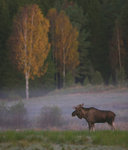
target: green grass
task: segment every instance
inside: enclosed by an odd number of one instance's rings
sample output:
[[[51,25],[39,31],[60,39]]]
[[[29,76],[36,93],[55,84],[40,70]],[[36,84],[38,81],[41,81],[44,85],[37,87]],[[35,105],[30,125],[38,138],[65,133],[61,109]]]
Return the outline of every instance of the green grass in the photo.
[[[15,150],[17,146],[18,147],[23,148],[33,146],[31,147],[35,147],[37,146],[39,150],[42,145],[46,149],[52,150],[53,149],[52,145],[61,145],[63,148],[63,145],[71,145],[92,146],[96,146],[100,145],[105,146],[118,146],[126,148],[128,148],[128,131],[101,131],[91,132],[91,133],[88,131],[22,131],[18,132],[14,131],[6,131],[2,132],[1,130],[0,135],[0,149],[8,150],[12,146]],[[4,148],[3,146],[4,144]]]
[[[91,133],[91,137],[92,137],[93,144],[102,145],[114,145],[118,146],[117,145],[119,146],[128,147],[128,131],[96,131],[95,133]]]

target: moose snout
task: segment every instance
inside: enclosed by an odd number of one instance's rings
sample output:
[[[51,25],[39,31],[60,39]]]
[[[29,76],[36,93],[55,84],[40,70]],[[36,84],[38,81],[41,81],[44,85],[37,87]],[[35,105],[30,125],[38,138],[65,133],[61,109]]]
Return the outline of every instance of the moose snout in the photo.
[[[76,115],[75,112],[72,112],[72,117],[74,117]]]

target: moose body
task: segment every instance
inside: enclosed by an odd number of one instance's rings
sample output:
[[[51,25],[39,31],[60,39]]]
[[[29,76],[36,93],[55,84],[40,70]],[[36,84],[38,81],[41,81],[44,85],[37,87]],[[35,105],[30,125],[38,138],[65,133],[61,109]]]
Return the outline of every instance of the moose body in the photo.
[[[76,116],[80,119],[84,118],[88,123],[89,129],[89,130],[93,130],[95,129],[94,127],[95,123],[103,123],[107,122],[110,126],[111,124],[111,126],[113,130],[115,129],[114,125],[114,121],[115,117],[116,116],[114,112],[105,110],[100,110],[93,107],[88,108],[84,108],[83,105],[84,104],[82,104],[78,105],[76,108],[75,106],[75,110],[72,114],[73,117]]]

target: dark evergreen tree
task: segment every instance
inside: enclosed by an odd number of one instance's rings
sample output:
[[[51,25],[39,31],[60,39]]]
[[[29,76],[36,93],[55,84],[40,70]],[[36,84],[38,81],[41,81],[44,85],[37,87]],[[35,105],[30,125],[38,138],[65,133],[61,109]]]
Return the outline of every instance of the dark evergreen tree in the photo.
[[[123,39],[124,45],[125,51],[126,49],[126,53],[125,56],[126,54],[125,60],[124,69],[126,73],[127,79],[128,77],[128,49],[127,51],[128,47],[128,18],[127,20],[128,16],[128,1],[126,0],[124,0],[123,6],[121,7],[122,9],[121,10],[120,21],[122,32]]]
[[[0,0],[0,85],[1,89],[5,84],[6,80],[8,80],[9,76],[8,75],[9,71],[10,71],[8,67],[9,63],[8,60],[9,62],[8,57],[8,53],[6,45],[8,37],[10,30],[10,22],[9,7],[7,1],[3,0]]]

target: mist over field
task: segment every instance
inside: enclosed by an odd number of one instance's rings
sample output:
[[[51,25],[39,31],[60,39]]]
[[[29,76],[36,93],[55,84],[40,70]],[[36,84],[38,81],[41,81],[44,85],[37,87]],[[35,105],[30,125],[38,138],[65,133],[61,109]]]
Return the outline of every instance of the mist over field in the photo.
[[[86,87],[86,88],[79,86],[81,87],[63,89],[61,90],[57,90],[50,92],[46,95],[41,97],[34,97],[29,99],[31,100],[22,100],[22,102],[26,111],[25,118],[26,116],[27,124],[26,120],[24,124],[24,119],[20,120],[21,115],[19,115],[19,120],[18,118],[13,122],[18,122],[20,123],[15,126],[3,126],[2,125],[1,129],[11,128],[16,129],[33,129],[38,130],[42,129],[59,130],[88,130],[88,126],[86,121],[83,119],[81,120],[76,117],[72,117],[71,114],[74,110],[73,111],[73,106],[83,103],[85,107],[95,107],[99,109],[108,110],[114,111],[116,115],[115,124],[117,129],[122,130],[127,130],[128,128],[128,93],[127,88],[106,88],[99,86],[90,89]],[[96,130],[105,129],[111,129],[111,127],[106,123],[104,124],[96,124]],[[10,108],[14,106],[20,102],[18,101],[9,101],[5,103]],[[15,116],[18,114],[16,111]],[[19,113],[20,110],[17,109]],[[26,127],[24,125],[26,123]],[[15,110],[14,107],[13,110]]]

